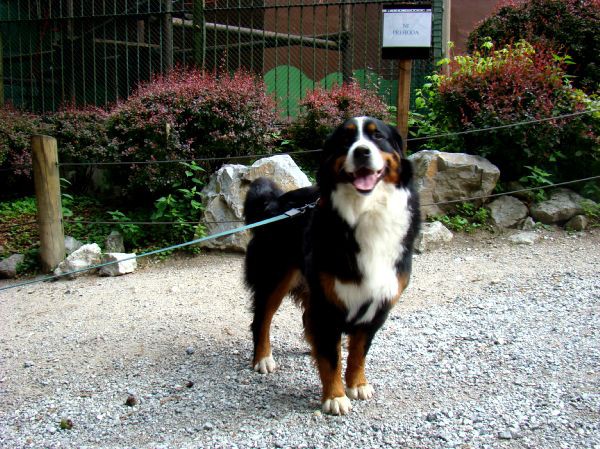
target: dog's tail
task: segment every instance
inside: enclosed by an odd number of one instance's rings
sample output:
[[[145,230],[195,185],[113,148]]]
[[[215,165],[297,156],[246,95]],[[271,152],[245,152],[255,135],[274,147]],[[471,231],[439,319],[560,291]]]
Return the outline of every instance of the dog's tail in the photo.
[[[277,199],[284,193],[274,182],[269,179],[261,177],[252,182],[248,191],[244,204],[244,211],[246,224],[254,223],[278,215],[278,203]]]

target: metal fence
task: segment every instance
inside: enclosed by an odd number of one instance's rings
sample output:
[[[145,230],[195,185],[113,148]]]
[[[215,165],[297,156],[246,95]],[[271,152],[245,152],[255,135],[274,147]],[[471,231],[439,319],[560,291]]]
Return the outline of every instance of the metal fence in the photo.
[[[382,2],[378,0],[339,1],[333,0],[67,0],[0,0],[0,98],[19,107],[39,112],[55,110],[66,104],[84,104],[107,105],[128,97],[137,84],[174,67],[194,65],[205,68],[232,71],[242,67],[263,77],[269,92],[275,93],[283,116],[295,116],[298,102],[307,91],[319,85],[327,88],[353,78],[362,85],[374,89],[390,104],[395,103],[398,73],[396,62],[381,59],[380,27]],[[441,55],[441,34],[442,0],[434,0],[434,48],[431,59],[413,63],[413,86],[418,85],[433,68],[432,60]]]

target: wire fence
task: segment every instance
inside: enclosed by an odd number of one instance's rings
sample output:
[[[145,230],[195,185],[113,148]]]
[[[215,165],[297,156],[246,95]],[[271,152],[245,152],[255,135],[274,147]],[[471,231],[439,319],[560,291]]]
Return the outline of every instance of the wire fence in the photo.
[[[263,77],[269,93],[274,93],[285,116],[295,116],[299,99],[316,86],[328,87],[352,79],[375,90],[390,104],[394,103],[397,91],[398,69],[396,62],[381,58],[381,40],[382,0],[104,0],[100,1],[78,0],[7,0],[0,3],[0,105],[2,96],[20,108],[39,112],[53,111],[65,104],[86,105],[109,105],[128,97],[138,84],[178,66],[195,66],[210,70],[219,69],[229,72],[242,68]],[[433,0],[433,49],[429,59],[415,63],[412,75],[416,85],[420,85],[423,77],[432,71],[434,61],[442,57],[443,0]],[[413,4],[425,3],[420,0],[411,0]]]

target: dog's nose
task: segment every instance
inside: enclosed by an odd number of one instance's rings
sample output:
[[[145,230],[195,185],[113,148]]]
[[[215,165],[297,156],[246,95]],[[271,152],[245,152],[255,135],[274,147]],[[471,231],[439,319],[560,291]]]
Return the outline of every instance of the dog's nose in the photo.
[[[371,155],[371,151],[368,147],[364,146],[359,146],[354,149],[354,157],[357,162],[364,162],[368,160]]]

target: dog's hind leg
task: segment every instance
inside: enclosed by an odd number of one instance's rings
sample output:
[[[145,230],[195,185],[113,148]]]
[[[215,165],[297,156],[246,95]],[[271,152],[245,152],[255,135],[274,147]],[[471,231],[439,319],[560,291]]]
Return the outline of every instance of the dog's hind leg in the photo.
[[[271,323],[274,315],[280,306],[283,299],[296,283],[298,279],[299,274],[298,270],[291,269],[271,288],[260,288],[256,290],[253,298],[254,304],[253,310],[254,316],[251,327],[253,335],[254,349],[253,366],[254,370],[262,374],[272,373],[277,367],[272,355],[270,340],[270,333]]]

